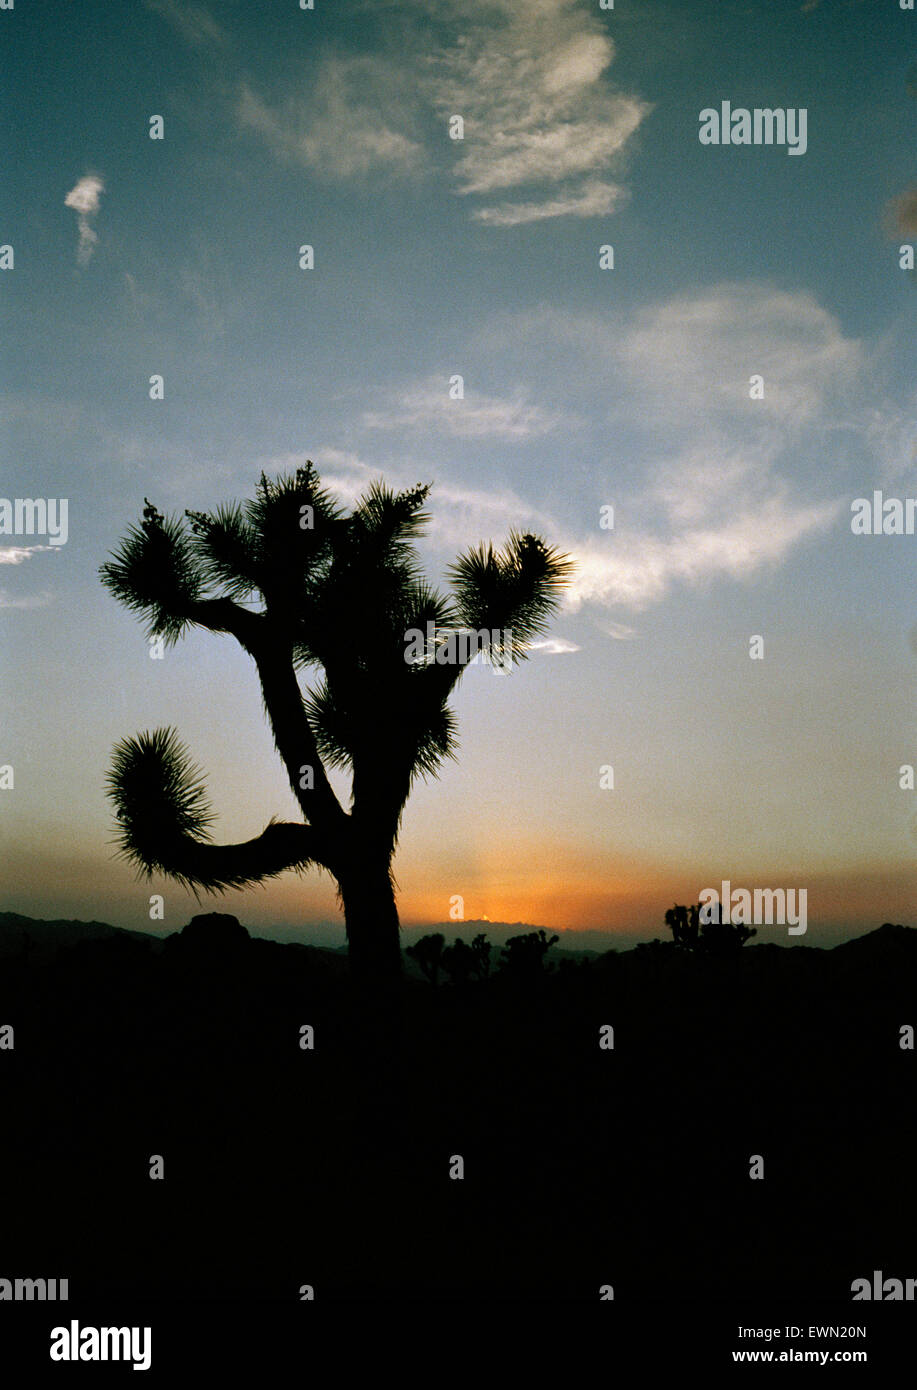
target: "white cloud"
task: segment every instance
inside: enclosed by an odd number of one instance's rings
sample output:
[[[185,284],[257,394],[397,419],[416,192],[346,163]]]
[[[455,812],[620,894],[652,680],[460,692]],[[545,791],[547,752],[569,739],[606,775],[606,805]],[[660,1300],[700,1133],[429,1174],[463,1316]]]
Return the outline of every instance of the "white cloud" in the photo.
[[[599,628],[613,640],[631,641],[637,634],[626,619],[681,587],[698,588],[717,581],[746,581],[786,563],[796,549],[837,525],[849,504],[850,449],[863,449],[867,470],[884,461],[883,476],[902,476],[914,463],[913,410],[889,414],[878,399],[873,414],[862,411],[857,388],[874,369],[860,340],[846,336],[837,320],[810,294],[761,285],[724,284],[670,299],[632,315],[573,315],[548,309],[502,321],[501,334],[484,334],[489,353],[550,344],[551,359],[568,375],[551,377],[554,398],[584,379],[590,388],[615,374],[614,419],[625,447],[653,461],[622,470],[617,486],[602,478],[600,496],[615,505],[615,530],[594,529],[588,535],[570,523],[567,495],[557,492],[566,522],[508,490],[491,493],[444,480],[432,493],[430,540],[437,551],[452,552],[484,538],[501,539],[512,526],[541,533],[577,562],[566,602],[571,611],[588,604],[599,610]],[[370,412],[363,422],[374,429],[443,429],[511,441],[550,433],[559,419],[519,394],[511,399],[484,397],[451,401],[446,378],[430,378],[399,395],[390,409]],[[356,494],[375,471],[349,455],[343,472]],[[749,400],[747,377],[757,370],[765,377],[765,402]],[[394,475],[392,483],[407,487],[417,479]]]
[[[771,458],[760,449],[744,449],[708,438],[675,458],[661,463],[654,469],[641,510],[650,506],[655,514],[664,513],[672,525],[679,527],[695,526],[715,515],[722,515],[730,504],[741,503],[770,486]]]
[[[572,313],[545,306],[519,315],[506,315],[480,337],[487,350],[504,350],[507,344],[537,347],[547,342],[562,350],[573,387],[599,363],[605,380],[610,366],[614,367],[622,415],[650,419],[654,440],[664,424],[676,439],[717,430],[742,431],[743,442],[751,429],[787,431],[820,419],[828,422],[849,415],[846,405],[851,385],[868,364],[863,342],[845,334],[839,322],[809,291],[785,289],[762,282],[724,282],[657,302],[628,317],[612,310],[604,314]],[[756,373],[764,377],[764,400],[751,400],[749,378]]]
[[[552,637],[533,641],[529,645],[529,649],[539,655],[549,656],[573,653],[581,649],[579,645],[561,637]]]
[[[523,203],[507,203],[478,209],[472,214],[474,218],[493,226],[514,226],[561,216],[573,215],[585,217],[589,216],[610,215],[628,195],[621,186],[597,180],[589,180],[580,187],[579,191],[540,201]]]
[[[630,625],[610,620],[597,623],[599,629],[614,640],[631,640],[637,636],[637,630]]]
[[[798,543],[822,532],[834,524],[846,504],[843,498],[820,504],[793,503],[780,491],[761,505],[724,520],[722,524],[685,530],[669,539],[649,534],[622,535],[608,531],[602,541],[591,540],[571,548],[577,567],[568,594],[567,606],[574,611],[585,603],[620,604],[637,611],[663,599],[676,583],[699,587],[717,578],[743,579],[783,562]]]
[[[673,483],[674,505],[650,498],[644,514],[672,524],[669,536],[632,526],[585,538],[573,534],[555,517],[510,490],[490,491],[444,481],[434,485],[429,502],[431,522],[426,535],[436,552],[451,555],[484,538],[500,543],[511,528],[535,531],[572,556],[576,566],[563,608],[577,612],[585,603],[602,608],[624,606],[635,613],[663,600],[676,585],[700,587],[716,579],[744,580],[785,561],[796,545],[829,529],[847,505],[845,498],[818,502],[794,498],[784,480],[767,474],[750,489],[741,483],[748,473],[737,466],[717,480],[717,461],[711,457],[704,464],[712,503],[696,513],[694,524],[684,524],[689,515]],[[349,506],[381,471],[351,452],[320,448],[308,454],[319,467],[323,480]],[[631,640],[638,634],[629,623],[604,617],[597,624],[613,640]],[[289,469],[305,461],[305,454],[290,454],[259,462],[259,467]],[[417,480],[413,473],[386,470],[386,478],[392,487],[411,487]],[[549,638],[543,646],[546,656],[578,649],[567,639]],[[690,488],[691,459],[683,461],[682,479],[686,495]]]
[[[432,377],[401,394],[390,409],[363,412],[363,424],[370,429],[439,429],[458,438],[496,438],[517,442],[547,434],[561,422],[561,416],[530,402],[520,392],[510,399],[489,396],[475,391],[467,392],[464,399],[451,400],[447,378]]]
[[[573,0],[459,0],[455,3],[421,0],[405,6],[404,22],[385,50],[353,56],[320,49],[299,90],[271,100],[249,80],[240,83],[235,115],[241,128],[259,137],[276,156],[330,177],[345,179],[379,170],[390,176],[423,173],[432,167],[434,151],[423,131],[435,111],[439,126],[436,154],[446,146],[459,155],[454,166],[459,192],[479,197],[501,193],[522,195],[504,203],[476,207],[473,217],[495,227],[509,227],[546,218],[609,216],[627,197],[616,176],[625,169],[625,148],[651,107],[640,98],[611,89],[607,74],[616,52],[602,19]],[[445,140],[444,123],[454,114],[461,114],[466,125],[462,144]]]
[[[584,536],[553,525],[546,532],[579,563],[570,591],[570,604],[640,609],[660,601],[677,586],[696,587],[718,579],[745,579],[785,562],[796,547],[824,533],[840,516],[852,449],[861,447],[874,466],[884,456],[884,473],[899,476],[914,462],[913,412],[891,413],[878,402],[873,416],[863,411],[857,389],[874,370],[863,343],[849,336],[811,294],[762,284],[722,284],[666,300],[630,316],[620,313],[575,315],[545,308],[501,322],[499,334],[485,334],[488,350],[552,347],[552,359],[541,368],[542,376],[561,360],[567,377],[551,376],[552,393],[594,391],[612,376],[616,387],[607,422],[631,457],[615,482],[602,483],[603,498],[615,504],[615,529]],[[765,400],[749,399],[749,376],[764,376]],[[625,641],[633,632],[613,630],[608,635]]]
[[[819,458],[834,430],[849,422],[849,390],[865,366],[865,351],[809,293],[756,284],[726,285],[678,296],[640,312],[629,322],[581,329],[590,349],[617,363],[623,387],[615,418],[640,431],[642,416],[651,419],[658,460],[617,504],[615,529],[574,548],[579,565],[571,591],[570,603],[622,604],[636,611],[663,599],[675,585],[698,587],[718,578],[744,579],[785,562],[795,547],[832,527],[845,504],[837,486],[829,487]],[[750,400],[748,378],[755,373],[764,377],[764,401]]]
[[[575,536],[553,516],[510,490],[487,491],[445,481],[434,485],[429,502],[431,520],[426,536],[436,552],[451,555],[488,538],[500,544],[511,528],[541,533],[575,560],[575,570],[564,601],[564,611],[575,612],[588,603],[601,609],[622,606],[635,613],[663,600],[678,584],[697,588],[717,579],[743,580],[785,561],[796,545],[829,529],[847,505],[846,498],[813,503],[793,498],[785,481],[768,474],[757,481],[749,496],[747,468],[726,466],[719,477],[714,456],[701,461],[701,454],[681,462],[682,495],[673,480],[669,501],[649,488],[644,514],[673,523],[670,536],[634,528],[602,532],[600,538]],[[323,482],[349,507],[381,471],[352,452],[320,447],[307,455],[318,465]],[[691,467],[704,470],[711,505],[690,513],[683,501],[692,491]],[[638,633],[627,622],[603,617],[598,628],[614,640],[632,640]],[[290,470],[305,462],[307,454],[292,453],[257,461],[266,471]],[[538,648],[544,656],[579,650],[567,639],[551,637]],[[386,479],[392,487],[407,488],[418,481],[413,473],[386,468]],[[705,524],[683,524],[702,517]]]
[[[608,215],[620,203],[622,192],[615,183],[601,182],[593,176],[623,167],[625,147],[652,107],[638,97],[613,91],[605,77],[616,51],[598,15],[563,0],[531,4],[471,4],[462,8],[470,26],[453,46],[430,60],[431,100],[443,119],[457,112],[465,121],[464,141],[455,168],[461,194],[481,195],[538,184],[541,192],[516,205],[480,208],[475,215],[491,225],[510,226],[540,217]],[[494,24],[495,10],[504,22]]]
[[[77,257],[79,264],[87,265],[98,241],[98,236],[90,221],[99,211],[101,195],[104,191],[104,181],[96,174],[88,174],[83,176],[64,198],[65,205],[75,210],[78,216],[79,239]]]
[[[864,412],[864,434],[871,455],[876,461],[876,480],[882,484],[903,483],[908,488],[917,485],[917,393],[903,408],[891,405],[871,406]]]
[[[845,337],[836,319],[807,291],[791,291],[754,283],[716,286],[698,293],[686,294],[643,311],[615,345],[609,344],[634,386],[668,417],[695,417],[699,409],[707,420],[714,416],[778,423],[781,430],[801,425],[819,415],[832,397],[842,401],[849,383],[863,365],[864,355],[860,343]],[[751,400],[749,380],[753,374],[764,377],[764,399]]]
[[[38,545],[25,547],[0,547],[0,564],[17,565],[22,563],[36,553],[43,551],[55,551],[60,548],[53,546]]]

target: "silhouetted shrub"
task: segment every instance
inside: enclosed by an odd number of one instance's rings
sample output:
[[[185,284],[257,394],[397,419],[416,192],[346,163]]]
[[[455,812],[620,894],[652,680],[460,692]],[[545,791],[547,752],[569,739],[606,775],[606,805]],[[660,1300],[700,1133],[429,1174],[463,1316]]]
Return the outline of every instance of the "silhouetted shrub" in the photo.
[[[442,967],[454,985],[466,984],[471,979],[482,982],[488,978],[490,971],[491,946],[483,932],[474,937],[470,946],[463,939],[458,938],[442,953]]]
[[[510,938],[501,951],[500,970],[504,975],[516,979],[528,979],[549,972],[552,968],[544,961],[548,951],[560,938],[556,935],[548,938],[543,928],[538,931]]]
[[[740,924],[717,922],[700,922],[700,904],[689,907],[677,905],[665,912],[665,920],[672,933],[675,946],[685,950],[690,950],[705,954],[716,954],[727,953],[739,948],[749,939],[756,935],[756,928]]]
[[[445,939],[442,933],[433,933],[420,938],[416,944],[406,948],[406,954],[417,964],[431,984],[436,986],[440,969],[443,964],[443,950]]]

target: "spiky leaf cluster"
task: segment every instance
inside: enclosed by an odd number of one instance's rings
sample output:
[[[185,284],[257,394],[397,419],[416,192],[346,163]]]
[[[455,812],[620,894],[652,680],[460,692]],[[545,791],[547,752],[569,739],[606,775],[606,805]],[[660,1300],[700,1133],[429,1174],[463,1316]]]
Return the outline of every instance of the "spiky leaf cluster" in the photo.
[[[189,608],[204,594],[205,578],[200,569],[194,548],[181,520],[164,516],[145,498],[142,521],[139,526],[131,527],[120,547],[100,571],[102,582],[110,592],[130,609],[146,618],[149,637],[163,637],[168,645],[177,641],[187,626]]]
[[[155,870],[165,868],[173,861],[176,848],[185,838],[208,842],[214,816],[207,799],[203,777],[173,728],[159,728],[121,741],[115,748],[106,781],[107,792],[114,805],[119,831],[118,841],[121,854],[150,877]]]

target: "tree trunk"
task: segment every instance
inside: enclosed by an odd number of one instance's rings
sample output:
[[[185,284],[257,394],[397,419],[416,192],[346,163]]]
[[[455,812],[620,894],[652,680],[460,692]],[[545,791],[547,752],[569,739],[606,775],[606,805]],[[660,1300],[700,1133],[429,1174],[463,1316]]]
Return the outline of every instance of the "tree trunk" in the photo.
[[[399,921],[394,893],[387,867],[374,866],[367,863],[355,867],[340,878],[339,883],[344,910],[351,972],[354,979],[366,984],[391,985],[400,983],[402,976],[402,964]]]

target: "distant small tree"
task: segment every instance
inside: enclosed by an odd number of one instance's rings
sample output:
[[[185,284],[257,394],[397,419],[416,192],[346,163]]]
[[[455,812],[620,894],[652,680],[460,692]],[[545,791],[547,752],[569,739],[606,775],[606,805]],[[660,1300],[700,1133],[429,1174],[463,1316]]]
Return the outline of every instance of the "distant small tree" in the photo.
[[[473,938],[470,949],[474,958],[474,975],[482,981],[488,978],[490,971],[491,944],[484,933],[480,933]]]
[[[689,907],[677,905],[665,912],[666,924],[672,932],[674,944],[681,949],[694,951],[701,954],[720,954],[738,949],[749,939],[756,935],[756,928],[740,924],[723,923],[721,919],[714,922],[700,922],[700,904]]]
[[[672,932],[674,943],[687,949],[693,949],[697,946],[699,923],[699,905],[693,906],[689,909],[683,906],[676,905],[665,912],[665,920],[666,924]]]
[[[729,953],[740,948],[748,940],[757,934],[755,927],[749,927],[744,924],[730,924],[719,922],[714,922],[701,925],[700,950],[707,954]]]
[[[480,933],[472,939],[470,946],[461,938],[457,938],[443,953],[442,966],[453,984],[462,985],[472,979],[482,982],[487,979],[490,972],[490,964],[491,946],[484,933]]]
[[[501,953],[500,970],[506,976],[518,979],[526,979],[543,974],[551,967],[546,966],[545,958],[549,950],[560,938],[556,935],[548,938],[544,929],[508,939]]]
[[[449,977],[451,983],[455,985],[462,985],[467,983],[472,976],[475,962],[471,949],[465,941],[460,938],[456,938],[452,945],[446,948],[443,954],[443,969]]]
[[[432,985],[436,986],[440,969],[444,963],[444,955],[443,950],[445,938],[442,933],[434,933],[422,937],[413,945],[407,947],[405,954],[415,962]]]

